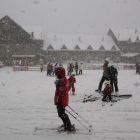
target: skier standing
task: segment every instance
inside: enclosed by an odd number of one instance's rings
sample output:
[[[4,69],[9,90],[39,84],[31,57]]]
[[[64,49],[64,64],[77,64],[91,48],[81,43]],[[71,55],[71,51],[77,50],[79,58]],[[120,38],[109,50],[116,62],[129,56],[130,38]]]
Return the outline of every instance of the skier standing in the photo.
[[[112,101],[111,95],[112,91],[112,88],[109,81],[105,81],[104,86],[105,84],[105,88],[104,88],[102,101],[107,101],[106,97],[108,96],[109,101]]]
[[[83,63],[82,62],[79,66],[79,75],[82,74],[83,67]]]
[[[113,84],[114,84],[115,90],[116,95],[118,96],[119,95],[118,92],[118,84],[117,86],[118,82],[118,78],[117,80],[118,72],[117,70],[114,66],[113,68],[113,64],[111,64],[109,69],[108,72],[110,82],[113,92],[114,92]]]
[[[59,65],[59,66],[63,66],[62,62],[60,60]]]
[[[40,64],[40,69],[42,74],[43,67],[43,64]]]
[[[76,61],[75,66],[75,70],[77,76],[78,74],[78,63]]]
[[[68,71],[67,75],[71,75],[71,73],[72,67],[70,61],[67,66],[67,71]]]
[[[108,77],[108,72],[109,66],[108,68],[109,60],[107,59],[106,58],[103,66],[103,75],[100,82],[97,90],[94,90],[100,93],[102,88],[102,85],[105,80],[109,80]]]
[[[74,83],[76,83],[75,74],[76,73],[72,72],[70,77],[68,78],[69,86],[69,92],[72,87],[73,96],[75,94],[75,90]]]
[[[50,75],[50,63],[48,61],[47,70],[47,75]]]
[[[136,74],[139,73],[140,73],[140,61],[138,61],[135,66],[136,68]]]
[[[50,67],[50,76],[53,75],[54,76],[53,64],[51,62]]]
[[[57,106],[58,116],[62,119],[64,126],[64,131],[71,131],[69,132],[74,131],[72,132],[76,131],[75,127],[74,126],[73,124],[72,126],[70,120],[68,116],[65,112],[65,107],[68,106],[69,99],[68,94],[68,81],[66,77],[65,76],[65,71],[64,67],[57,67],[55,71],[57,78],[59,79],[57,83],[55,94],[54,100],[54,104]]]

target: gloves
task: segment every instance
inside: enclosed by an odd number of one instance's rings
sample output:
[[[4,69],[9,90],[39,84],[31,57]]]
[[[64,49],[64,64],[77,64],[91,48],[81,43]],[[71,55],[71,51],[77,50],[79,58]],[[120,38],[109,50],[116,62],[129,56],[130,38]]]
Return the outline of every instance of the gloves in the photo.
[[[61,100],[59,99],[57,99],[56,103],[58,106],[61,105]]]

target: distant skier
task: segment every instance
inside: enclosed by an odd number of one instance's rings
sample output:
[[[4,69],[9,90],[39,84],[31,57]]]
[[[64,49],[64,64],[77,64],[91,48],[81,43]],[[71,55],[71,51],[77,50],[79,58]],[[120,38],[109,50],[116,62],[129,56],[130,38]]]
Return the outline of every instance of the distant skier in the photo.
[[[55,94],[54,100],[54,104],[57,106],[58,116],[62,119],[64,126],[63,132],[64,131],[66,131],[75,132],[76,130],[74,126],[73,124],[72,126],[70,120],[68,116],[65,112],[65,107],[68,106],[69,99],[68,95],[69,97],[68,92],[68,81],[66,77],[65,76],[65,71],[64,67],[57,67],[55,71],[57,78],[59,79],[57,83]]]
[[[111,67],[109,68],[108,73],[110,82],[113,92],[114,92],[113,84],[115,88],[115,93],[118,97],[119,94],[117,93],[119,92],[118,89],[118,78],[117,80],[118,72],[117,70],[114,66],[113,68],[113,64],[109,64],[111,65],[107,65]]]
[[[82,74],[83,68],[83,63],[81,61],[81,64],[79,66],[79,75]]]
[[[102,101],[108,101],[113,101],[111,97],[112,91],[113,91],[109,81],[105,81],[104,83],[105,87],[103,91],[103,96]],[[108,96],[108,100],[107,100],[107,96]]]
[[[60,60],[59,65],[59,66],[63,66],[62,62]]]
[[[72,66],[70,62],[69,62],[67,66],[67,71],[68,71],[67,75],[71,75],[72,70]]]
[[[140,61],[138,61],[135,66],[136,68],[136,74],[139,73],[140,75]]]
[[[50,76],[54,76],[54,70],[52,62],[50,65]]]
[[[78,74],[78,62],[76,62],[75,65],[75,70],[77,76]]]
[[[43,67],[43,64],[40,64],[40,69],[42,74]]]
[[[76,83],[75,72],[72,72],[70,77],[68,78],[69,86],[69,92],[72,87],[72,94],[74,95],[75,94],[75,90],[74,83]]]
[[[102,85],[105,80],[110,80],[108,78],[108,74],[109,66],[108,68],[109,60],[107,59],[106,58],[103,66],[103,75],[100,82],[97,90],[94,90],[100,93],[102,89]]]
[[[48,61],[47,70],[47,75],[50,75],[50,63]]]

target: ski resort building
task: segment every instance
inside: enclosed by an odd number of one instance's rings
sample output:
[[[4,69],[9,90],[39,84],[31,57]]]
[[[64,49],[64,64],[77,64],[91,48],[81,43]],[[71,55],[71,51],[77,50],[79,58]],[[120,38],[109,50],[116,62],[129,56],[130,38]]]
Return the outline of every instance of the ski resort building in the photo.
[[[120,50],[115,43],[111,36],[105,35],[107,36],[95,35],[79,35],[81,36],[75,35],[51,35],[47,36],[47,43],[44,47],[47,60],[50,62],[61,61],[82,61],[89,62],[94,60],[98,60],[100,61],[106,58],[111,58],[109,59],[116,60],[120,55]]]
[[[0,19],[0,60],[2,60],[3,61],[5,65],[12,65],[12,61],[16,59],[18,60],[19,58],[23,63],[25,60],[25,58],[28,62],[33,61],[35,62],[35,57],[31,57],[34,56],[38,53],[40,53],[43,47],[43,43],[44,39],[43,31],[41,27],[28,27],[30,26],[23,27],[17,24],[17,23],[7,16],[4,16],[4,17]]]

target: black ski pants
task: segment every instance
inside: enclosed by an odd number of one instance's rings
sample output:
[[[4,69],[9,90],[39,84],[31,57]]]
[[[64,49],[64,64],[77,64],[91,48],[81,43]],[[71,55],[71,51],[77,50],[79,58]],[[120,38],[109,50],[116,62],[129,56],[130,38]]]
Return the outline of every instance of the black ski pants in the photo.
[[[106,78],[108,77],[102,76],[101,80],[99,84],[98,90],[100,90],[101,92],[103,82],[106,80],[108,81],[110,79]]]
[[[114,93],[114,86],[115,88],[115,92],[118,92],[118,84],[117,86],[118,82],[117,78],[113,80],[110,80],[110,83],[113,91]]]
[[[79,74],[82,74],[82,70],[79,70]]]
[[[64,107],[61,105],[57,105],[57,109],[58,115],[62,120],[65,128],[67,130],[71,130],[71,124],[70,120],[68,116],[65,112],[65,107]]]

